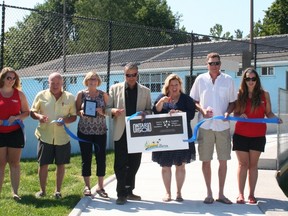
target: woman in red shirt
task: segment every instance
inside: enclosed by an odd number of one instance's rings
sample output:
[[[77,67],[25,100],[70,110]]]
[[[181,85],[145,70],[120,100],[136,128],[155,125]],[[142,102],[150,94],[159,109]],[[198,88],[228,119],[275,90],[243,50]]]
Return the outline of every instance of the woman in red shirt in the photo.
[[[15,70],[9,67],[2,68],[0,75],[0,142],[0,193],[3,185],[5,171],[5,167],[8,162],[10,169],[10,174],[13,196],[13,197],[17,202],[21,199],[18,194],[18,190],[20,179],[20,161],[22,149],[25,145],[24,134],[20,126],[16,121],[23,121],[29,114],[29,108],[27,100],[24,94],[20,89],[20,79]]]
[[[248,175],[249,192],[248,201],[251,204],[256,204],[257,201],[254,195],[258,174],[258,163],[261,152],[264,152],[266,142],[266,138],[265,136],[267,127],[265,123],[259,123],[237,122],[235,125],[235,129],[233,137],[233,151],[235,151],[238,159],[238,170],[237,172],[239,195],[236,202],[239,204],[245,204],[244,193],[244,189],[247,176]],[[235,109],[234,112],[234,116],[245,118],[276,118],[275,114],[271,110],[271,105],[269,93],[263,90],[258,73],[252,68],[247,68],[243,73]],[[281,118],[278,123],[282,123]]]

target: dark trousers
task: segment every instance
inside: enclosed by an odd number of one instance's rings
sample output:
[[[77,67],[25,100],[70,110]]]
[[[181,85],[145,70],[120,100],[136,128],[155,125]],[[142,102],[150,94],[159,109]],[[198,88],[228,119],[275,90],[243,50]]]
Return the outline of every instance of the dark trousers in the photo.
[[[80,148],[82,161],[82,176],[86,177],[91,176],[91,167],[92,163],[93,147],[96,160],[96,175],[101,177],[106,175],[106,140],[107,138],[106,134],[102,135],[86,135],[78,131],[77,135],[78,135],[79,138],[89,141],[93,142],[93,144],[79,141]]]
[[[132,192],[135,187],[135,180],[136,174],[140,166],[141,161],[142,153],[138,153],[128,154],[127,147],[127,141],[126,132],[125,130],[120,140],[114,142],[115,148],[115,152],[114,171],[116,176],[117,182],[117,189],[116,187],[117,195],[118,197],[125,196],[129,195],[127,194],[132,194]]]

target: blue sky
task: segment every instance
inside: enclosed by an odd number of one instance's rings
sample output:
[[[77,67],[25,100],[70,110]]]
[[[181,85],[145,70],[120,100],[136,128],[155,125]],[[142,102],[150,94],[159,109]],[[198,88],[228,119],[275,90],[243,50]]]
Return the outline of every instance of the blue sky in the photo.
[[[250,0],[217,0],[219,1],[211,0],[167,0],[167,2],[173,12],[178,12],[183,15],[181,25],[185,26],[187,31],[202,34],[210,34],[210,28],[217,24],[221,24],[223,28],[223,32],[229,32],[234,35],[234,31],[238,29],[242,30],[244,36],[248,35],[250,30]],[[260,19],[261,21],[266,13],[263,12],[269,8],[275,0],[254,0],[254,23]]]
[[[229,31],[233,36],[235,30],[239,29],[243,31],[243,35],[245,36],[249,34],[250,26],[250,0],[217,0],[219,1],[211,0],[167,0],[167,2],[174,14],[177,12],[182,15],[181,26],[185,26],[187,31],[189,32],[193,31],[194,33],[205,34],[209,35],[210,31],[210,28],[217,24],[221,24],[223,28],[223,33]],[[275,0],[254,0],[254,22],[258,21],[259,19],[262,20],[265,14],[263,10],[267,10]],[[42,4],[46,0],[5,0],[5,4],[24,7],[33,8],[37,3]]]

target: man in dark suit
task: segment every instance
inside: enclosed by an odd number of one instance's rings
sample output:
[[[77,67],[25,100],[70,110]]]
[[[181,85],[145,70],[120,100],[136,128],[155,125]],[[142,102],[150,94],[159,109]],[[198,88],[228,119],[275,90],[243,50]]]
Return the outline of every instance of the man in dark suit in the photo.
[[[114,132],[113,136],[115,148],[115,156],[114,169],[117,181],[117,197],[116,204],[122,205],[126,203],[127,200],[141,200],[141,197],[136,195],[132,192],[135,187],[135,177],[141,162],[142,153],[136,153],[128,154],[127,147],[127,141],[125,123],[125,117],[130,116],[139,111],[143,114],[151,114],[151,96],[150,89],[142,85],[137,82],[138,76],[138,66],[133,63],[129,63],[125,66],[124,70],[125,82],[115,84],[110,88],[109,95],[109,102],[106,110],[106,114],[112,117],[114,122]]]

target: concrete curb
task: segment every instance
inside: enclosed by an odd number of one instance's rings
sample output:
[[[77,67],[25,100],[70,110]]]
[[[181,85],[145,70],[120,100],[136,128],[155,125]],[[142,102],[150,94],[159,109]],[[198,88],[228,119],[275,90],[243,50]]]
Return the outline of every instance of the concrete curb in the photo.
[[[87,208],[88,205],[96,195],[96,189],[98,185],[96,184],[91,190],[92,196],[90,197],[85,197],[81,198],[81,199],[76,205],[72,211],[70,212],[69,216],[80,216],[82,214],[83,210]],[[117,176],[113,175],[104,180],[104,186],[108,185],[110,183],[116,179],[116,177]]]

